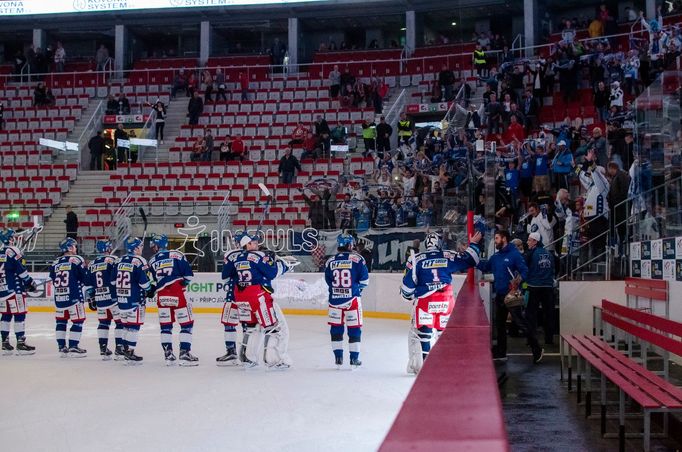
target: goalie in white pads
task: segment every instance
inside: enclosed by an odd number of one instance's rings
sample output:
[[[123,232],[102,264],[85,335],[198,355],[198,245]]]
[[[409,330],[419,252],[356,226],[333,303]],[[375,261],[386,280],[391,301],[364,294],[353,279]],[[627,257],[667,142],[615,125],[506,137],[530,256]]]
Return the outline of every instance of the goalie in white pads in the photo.
[[[462,253],[441,249],[442,241],[440,234],[431,232],[426,235],[425,241],[426,251],[412,256],[407,262],[400,293],[404,299],[413,303],[414,310],[408,342],[409,359],[407,371],[416,375],[420,370],[431,349],[434,328],[438,333],[443,332],[453,310],[455,301],[451,284],[453,273],[463,272],[477,265],[480,253],[478,244],[482,237],[481,232],[476,232],[471,238],[469,247]]]
[[[234,286],[234,299],[239,309],[248,311],[254,315],[257,325],[245,329],[243,337],[243,343],[245,347],[244,360],[244,367],[253,367],[258,366],[261,346],[261,335],[264,335],[264,362],[269,368],[280,369],[288,369],[292,364],[287,352],[289,335],[288,326],[281,310],[272,297],[272,280],[288,271],[290,267],[286,261],[263,251],[259,251],[258,237],[244,233],[239,239],[239,243],[242,249],[233,259],[229,259],[225,262],[224,279],[232,279]]]
[[[362,317],[361,292],[369,283],[368,269],[363,257],[353,251],[355,240],[350,234],[342,234],[337,237],[338,253],[327,261],[325,268],[325,280],[329,288],[329,307],[328,314],[332,347],[335,358],[335,363],[339,368],[343,363],[343,345],[344,325],[346,326],[348,335],[350,364],[353,369],[362,364],[359,358],[361,337]]]
[[[2,354],[13,354],[14,348],[9,341],[10,329],[10,323],[14,318],[14,330],[17,342],[16,351],[17,355],[30,355],[35,353],[35,347],[26,344],[25,331],[25,320],[27,312],[25,297],[26,290],[35,291],[36,285],[26,269],[23,255],[20,249],[15,246],[15,232],[11,229],[0,231],[0,330],[2,341]]]

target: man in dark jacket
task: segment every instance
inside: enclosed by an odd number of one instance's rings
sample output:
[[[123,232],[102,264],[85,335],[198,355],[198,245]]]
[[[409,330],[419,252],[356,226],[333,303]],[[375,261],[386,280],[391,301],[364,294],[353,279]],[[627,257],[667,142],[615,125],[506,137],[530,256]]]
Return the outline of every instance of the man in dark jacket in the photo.
[[[117,152],[117,159],[118,163],[127,163],[129,151],[129,147],[122,146],[119,142],[122,141],[128,141],[129,137],[128,133],[123,129],[123,124],[119,123],[115,132],[114,133],[114,138],[116,142]]]
[[[383,116],[380,119],[380,123],[376,127],[376,134],[377,152],[379,157],[383,159],[384,152],[389,152],[391,147],[390,142],[390,137],[393,131],[392,127],[386,123],[385,119]]]
[[[66,225],[66,236],[70,238],[77,239],[78,228],[79,226],[77,215],[73,212],[70,205],[66,207],[66,219],[63,221]]]
[[[545,345],[553,345],[554,323],[554,306],[553,295],[554,273],[554,257],[544,248],[539,232],[532,232],[527,239],[528,251],[527,255],[528,269],[528,277],[526,281],[529,295],[526,311],[526,320],[532,335],[536,336],[538,311],[541,304],[544,318]]]
[[[315,194],[309,197],[305,193],[302,188],[297,189],[302,193],[305,202],[309,208],[309,212],[310,226],[315,229],[321,230],[324,226],[324,206],[322,200]]]
[[[199,116],[202,114],[204,105],[202,99],[197,92],[194,92],[193,95],[188,104],[188,109],[189,125],[198,125]]]
[[[101,131],[97,131],[96,135],[91,138],[88,144],[88,147],[91,155],[90,166],[90,170],[102,170],[102,156],[104,152],[104,140],[101,135],[102,133]]]
[[[285,150],[285,154],[280,160],[278,171],[281,178],[281,183],[286,184],[290,184],[294,183],[295,173],[296,169],[301,172],[301,166],[297,159],[292,153],[292,147],[290,144],[289,147]]]
[[[314,121],[315,134],[323,145],[323,152],[327,153],[330,151],[331,141],[330,135],[331,135],[330,129],[326,120],[320,115],[317,118],[315,122]]]
[[[439,84],[443,90],[443,94],[445,101],[449,101],[453,96],[453,89],[455,82],[455,76],[452,70],[447,67],[447,65],[443,65],[440,73],[439,74]]]
[[[628,193],[631,179],[628,173],[620,169],[617,163],[612,161],[608,163],[607,173],[610,180],[610,184],[608,196],[608,204],[611,210],[611,218],[613,218],[612,224],[616,226],[614,231],[612,231],[612,237],[614,232],[618,232],[618,243],[622,244],[626,241],[627,227],[627,207],[625,201],[628,197]]]
[[[495,233],[494,239],[497,252],[487,260],[481,260],[477,268],[485,273],[493,273],[494,277],[495,305],[495,314],[494,318],[497,338],[497,345],[493,350],[493,359],[502,361],[506,360],[507,343],[506,320],[509,312],[515,324],[525,332],[528,342],[532,350],[534,363],[538,363],[542,359],[543,351],[524,319],[521,306],[507,307],[504,302],[505,297],[513,287],[515,291],[521,281],[526,279],[528,275],[528,268],[522,256],[514,245],[510,243],[510,234],[503,229]]]

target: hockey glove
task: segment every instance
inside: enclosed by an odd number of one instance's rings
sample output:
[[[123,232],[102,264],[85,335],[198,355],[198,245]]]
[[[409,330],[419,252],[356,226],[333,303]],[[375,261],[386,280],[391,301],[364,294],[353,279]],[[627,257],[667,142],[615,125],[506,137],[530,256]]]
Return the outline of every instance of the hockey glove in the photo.
[[[86,295],[85,301],[88,305],[88,306],[91,310],[96,311],[97,308],[95,298],[94,296],[95,292],[93,288],[89,287],[88,287],[85,292],[85,297]]]
[[[36,282],[32,279],[29,279],[26,284],[27,291],[30,292],[36,292],[37,290],[37,286]]]
[[[151,299],[154,297],[156,289],[156,287],[153,283],[148,290],[147,288],[146,294],[146,298],[150,298]]]

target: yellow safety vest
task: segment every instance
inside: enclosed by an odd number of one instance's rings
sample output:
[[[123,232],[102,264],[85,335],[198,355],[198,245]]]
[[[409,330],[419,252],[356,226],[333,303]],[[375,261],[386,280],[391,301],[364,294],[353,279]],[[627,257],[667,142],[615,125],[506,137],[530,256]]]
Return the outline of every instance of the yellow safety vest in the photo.
[[[401,136],[412,136],[411,124],[409,120],[405,120],[403,121],[399,121],[399,128],[398,135]]]
[[[486,52],[482,51],[474,50],[473,54],[474,56],[474,64],[486,64],[485,53]]]

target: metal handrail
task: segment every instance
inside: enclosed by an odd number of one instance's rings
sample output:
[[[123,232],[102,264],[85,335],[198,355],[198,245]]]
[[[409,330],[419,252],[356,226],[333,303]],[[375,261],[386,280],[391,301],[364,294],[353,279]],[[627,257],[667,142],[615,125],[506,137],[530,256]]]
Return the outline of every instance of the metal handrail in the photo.
[[[398,138],[397,140],[397,131],[395,131],[400,115],[403,110],[406,103],[407,94],[406,93],[406,89],[403,89],[392,105],[388,112],[384,115],[385,121],[388,124],[394,129],[394,133],[391,136],[391,148],[394,149],[397,147]]]
[[[78,139],[78,162],[80,168],[81,160],[81,153],[89,139],[95,129],[101,125],[101,119],[104,114],[104,100],[100,100],[95,110],[89,120],[86,124],[81,134]]]

